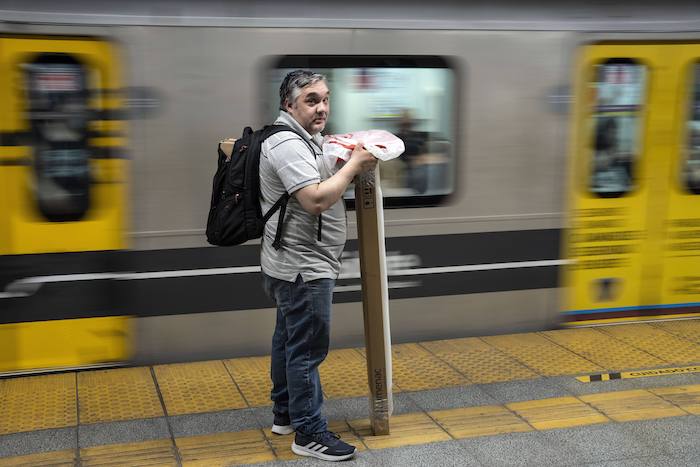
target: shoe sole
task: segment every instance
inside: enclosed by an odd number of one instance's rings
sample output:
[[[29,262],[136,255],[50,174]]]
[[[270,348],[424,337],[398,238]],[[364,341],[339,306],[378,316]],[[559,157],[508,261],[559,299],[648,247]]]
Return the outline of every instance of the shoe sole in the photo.
[[[318,458],[322,460],[331,461],[341,461],[346,460],[351,458],[356,455],[357,450],[355,449],[352,453],[344,455],[336,456],[328,455],[307,449],[303,447],[298,445],[294,442],[291,448],[294,453],[301,456],[312,457]]]
[[[289,425],[284,425],[282,426],[273,424],[271,431],[273,433],[277,435],[287,435],[295,432],[293,426]]]

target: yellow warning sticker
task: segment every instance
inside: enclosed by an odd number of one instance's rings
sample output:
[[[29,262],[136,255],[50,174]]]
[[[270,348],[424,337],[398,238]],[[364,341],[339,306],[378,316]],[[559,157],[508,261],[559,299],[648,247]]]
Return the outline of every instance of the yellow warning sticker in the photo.
[[[615,380],[622,379],[638,378],[656,376],[665,376],[679,374],[695,373],[700,372],[700,366],[694,366],[671,368],[665,368],[641,370],[627,372],[607,373],[588,375],[576,377],[577,380],[581,382],[594,382]]]

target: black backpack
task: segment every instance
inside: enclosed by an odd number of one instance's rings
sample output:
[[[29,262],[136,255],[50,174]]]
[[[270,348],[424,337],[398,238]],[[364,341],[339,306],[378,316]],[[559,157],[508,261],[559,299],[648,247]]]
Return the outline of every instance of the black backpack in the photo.
[[[259,165],[262,141],[281,131],[289,131],[302,136],[287,125],[270,125],[254,132],[249,126],[244,129],[241,138],[236,140],[230,158],[218,147],[218,167],[213,180],[213,189],[206,230],[207,241],[211,244],[221,246],[237,245],[262,236],[265,223],[280,208],[280,214],[275,239],[272,245],[276,249],[280,249],[283,224],[289,194],[285,193],[278,199],[267,213],[263,216],[260,204],[260,196]],[[313,153],[313,149],[308,143]]]

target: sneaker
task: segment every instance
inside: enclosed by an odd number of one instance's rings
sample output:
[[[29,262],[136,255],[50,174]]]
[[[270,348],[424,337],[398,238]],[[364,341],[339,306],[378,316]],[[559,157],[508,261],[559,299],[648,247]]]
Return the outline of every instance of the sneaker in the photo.
[[[287,435],[292,433],[295,431],[288,417],[282,417],[275,414],[274,420],[271,431],[277,435]]]
[[[309,435],[305,435],[298,432],[296,433],[294,442],[292,444],[292,450],[295,454],[303,456],[314,457],[324,460],[331,461],[339,461],[348,459],[354,456],[356,452],[356,448],[340,440],[340,436],[330,431],[320,432]]]

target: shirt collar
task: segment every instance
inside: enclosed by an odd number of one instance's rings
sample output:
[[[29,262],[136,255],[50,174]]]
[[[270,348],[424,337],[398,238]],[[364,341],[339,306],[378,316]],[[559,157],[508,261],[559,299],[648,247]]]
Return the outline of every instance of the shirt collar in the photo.
[[[320,133],[312,136],[288,113],[282,110],[281,110],[279,115],[275,123],[281,123],[289,126],[295,130],[301,135],[303,136],[305,140],[313,142],[320,147],[322,141],[322,137]]]

